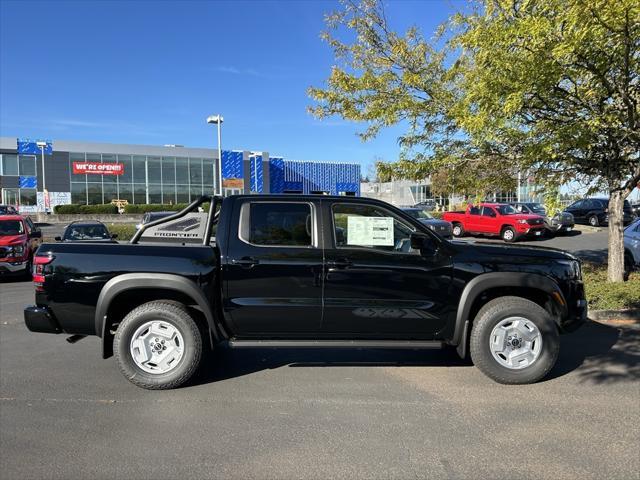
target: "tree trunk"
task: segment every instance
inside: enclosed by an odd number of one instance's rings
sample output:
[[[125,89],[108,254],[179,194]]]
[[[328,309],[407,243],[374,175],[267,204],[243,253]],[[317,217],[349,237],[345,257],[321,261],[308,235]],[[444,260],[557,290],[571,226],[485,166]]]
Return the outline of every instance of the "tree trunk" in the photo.
[[[624,196],[622,191],[611,191],[609,196],[608,217],[609,238],[608,243],[609,250],[608,255],[608,280],[612,282],[620,282],[624,281],[624,252],[623,229],[623,218]]]

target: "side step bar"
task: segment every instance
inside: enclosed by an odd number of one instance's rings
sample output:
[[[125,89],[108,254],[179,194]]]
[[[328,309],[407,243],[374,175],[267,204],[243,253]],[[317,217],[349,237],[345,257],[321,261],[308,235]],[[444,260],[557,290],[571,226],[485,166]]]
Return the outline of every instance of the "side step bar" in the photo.
[[[241,340],[233,338],[228,341],[229,348],[268,348],[272,347],[289,348],[353,348],[390,349],[438,349],[443,348],[444,343],[440,341],[384,340]]]

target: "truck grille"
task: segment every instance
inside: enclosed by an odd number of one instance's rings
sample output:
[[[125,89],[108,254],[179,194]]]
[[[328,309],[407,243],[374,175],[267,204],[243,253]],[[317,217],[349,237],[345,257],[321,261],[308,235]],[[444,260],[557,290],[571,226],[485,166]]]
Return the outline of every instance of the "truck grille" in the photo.
[[[543,222],[543,220],[541,219],[528,219],[527,222],[530,225],[541,225]]]

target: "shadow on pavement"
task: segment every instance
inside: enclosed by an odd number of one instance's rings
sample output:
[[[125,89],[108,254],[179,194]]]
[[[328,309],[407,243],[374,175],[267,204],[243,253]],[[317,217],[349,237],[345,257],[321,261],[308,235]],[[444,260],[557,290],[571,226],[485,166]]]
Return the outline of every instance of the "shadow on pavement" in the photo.
[[[582,381],[594,383],[607,384],[623,381],[637,381],[640,377],[640,330],[633,327],[620,328],[615,326],[588,321],[584,326],[575,332],[561,337],[562,343],[559,357],[555,367],[550,373],[547,379],[557,378],[575,370]]]
[[[223,346],[211,352],[205,360],[207,367],[199,372],[192,385],[203,384],[238,377],[267,369],[273,369],[285,366],[296,367],[338,367],[342,366],[357,367],[387,366],[420,367],[444,366],[448,367],[469,366],[468,362],[460,359],[453,348],[427,350],[357,349],[270,348],[233,349]]]
[[[602,249],[591,249],[579,250],[571,252],[571,253],[579,258],[584,261],[587,261],[595,263],[604,263],[607,261],[608,253],[608,248]]]
[[[298,348],[281,348],[232,349],[223,346],[210,353],[205,360],[206,367],[201,370],[190,384],[195,385],[209,383],[242,376],[268,369],[273,369],[285,366],[296,367],[338,367],[342,366],[357,367],[385,366],[422,367],[463,367],[471,364],[460,359],[453,348],[438,350],[324,349]],[[561,347],[559,359],[546,380],[554,379],[575,371],[581,381],[596,383],[611,383],[625,381],[637,381],[640,377],[640,330],[628,327],[620,328],[589,321],[578,331],[561,337]]]

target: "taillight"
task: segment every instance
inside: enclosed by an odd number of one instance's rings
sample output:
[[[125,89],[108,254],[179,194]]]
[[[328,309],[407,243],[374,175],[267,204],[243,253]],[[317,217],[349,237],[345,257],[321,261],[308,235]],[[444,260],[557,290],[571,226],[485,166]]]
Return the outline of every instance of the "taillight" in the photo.
[[[44,275],[44,266],[50,263],[54,258],[53,256],[40,256],[36,255],[33,259],[33,267],[32,278],[37,291],[43,291],[44,289],[45,276]]]

